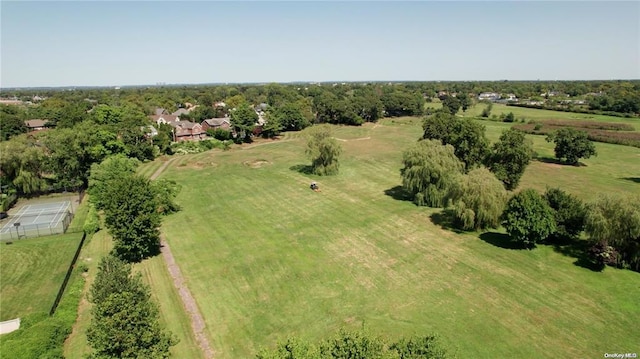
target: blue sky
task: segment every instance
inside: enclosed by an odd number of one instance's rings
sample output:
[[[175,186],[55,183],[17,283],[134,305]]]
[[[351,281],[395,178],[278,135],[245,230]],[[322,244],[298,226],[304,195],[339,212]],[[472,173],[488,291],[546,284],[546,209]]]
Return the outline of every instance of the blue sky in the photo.
[[[104,2],[100,1],[46,2],[1,1],[0,87],[62,86],[106,86],[175,83],[407,80],[421,81],[442,80],[523,80],[640,79],[640,2],[540,2],[499,2],[485,1],[463,2],[398,1],[314,2],[236,2],[198,1],[190,2],[150,1]]]

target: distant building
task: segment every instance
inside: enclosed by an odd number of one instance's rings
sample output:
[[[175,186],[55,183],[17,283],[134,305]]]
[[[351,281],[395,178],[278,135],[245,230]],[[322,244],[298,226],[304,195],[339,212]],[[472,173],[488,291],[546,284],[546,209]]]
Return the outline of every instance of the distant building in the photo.
[[[26,125],[29,131],[39,131],[43,130],[47,128],[46,125],[49,121],[50,120],[36,119],[33,119],[25,121],[25,125]]]
[[[501,97],[498,93],[492,92],[484,92],[480,94],[479,93],[478,100],[481,101],[485,100],[492,101],[496,101],[500,99]]]

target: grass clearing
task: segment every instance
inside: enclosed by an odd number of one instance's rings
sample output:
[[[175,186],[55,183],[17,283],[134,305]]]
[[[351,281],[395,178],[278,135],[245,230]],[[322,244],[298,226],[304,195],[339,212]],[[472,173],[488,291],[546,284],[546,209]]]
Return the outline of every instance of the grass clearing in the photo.
[[[184,210],[166,218],[162,228],[207,324],[207,333],[218,358],[251,357],[261,346],[270,346],[292,334],[317,341],[341,327],[366,328],[390,336],[437,332],[460,357],[493,358],[497,357],[548,358],[560,356],[597,357],[608,351],[637,351],[637,324],[640,320],[640,273],[608,268],[599,274],[573,264],[576,260],[544,245],[532,252],[500,248],[505,235],[497,233],[459,235],[443,229],[429,218],[438,210],[416,207],[412,203],[394,198],[393,189],[401,183],[399,172],[402,151],[421,135],[420,119],[398,118],[358,127],[335,127],[335,137],[345,139],[339,176],[319,177],[303,174],[298,169],[309,162],[303,155],[305,144],[297,134],[285,134],[283,141],[223,152],[218,150],[183,157],[170,166],[162,177],[178,181],[184,186],[177,200]],[[595,191],[630,193],[639,191],[637,182],[619,179],[640,173],[639,149],[598,143],[599,157],[583,161],[587,167],[561,168],[558,172],[540,171],[549,164],[535,161],[524,174],[521,187],[555,185],[588,199]],[[510,124],[482,121],[492,142]],[[540,155],[552,154],[552,144],[530,135]],[[254,167],[243,164],[254,160],[267,161],[270,165]],[[323,192],[317,193],[307,189],[313,179]],[[193,163],[216,163],[208,168],[192,168]]]
[[[189,358],[198,359],[203,358],[202,354],[194,337],[190,324],[190,319],[185,311],[179,295],[174,285],[163,258],[160,254],[159,256],[148,259],[135,266],[135,270],[141,273],[146,283],[151,287],[153,300],[159,305],[162,324],[178,338],[179,342],[176,346],[170,348],[174,358]]]
[[[1,274],[0,287],[0,321],[8,320],[24,316],[34,312],[46,312],[50,310],[77,247],[82,237],[82,233],[69,233],[65,234],[28,239],[13,240],[12,244],[0,243],[0,270]]]

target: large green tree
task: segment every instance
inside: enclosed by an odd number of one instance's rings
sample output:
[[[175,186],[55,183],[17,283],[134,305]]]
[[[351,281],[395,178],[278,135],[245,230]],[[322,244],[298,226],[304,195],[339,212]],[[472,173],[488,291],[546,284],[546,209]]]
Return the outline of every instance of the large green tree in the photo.
[[[150,290],[142,281],[140,274],[132,275],[131,266],[110,255],[103,258],[99,264],[95,282],[91,287],[90,300],[93,305],[92,310],[92,319],[87,332],[87,341],[94,351],[88,357],[96,359],[109,359],[170,358],[170,347],[177,344],[177,340],[163,328],[159,321],[159,313],[157,305],[151,300]]]
[[[102,127],[84,121],[72,128],[58,129],[44,133],[44,143],[49,155],[48,160],[50,168],[55,175],[59,184],[68,188],[78,189],[84,187],[88,184],[89,172],[92,164],[101,162],[107,156],[120,153],[126,153],[126,148],[116,134]]]
[[[640,205],[640,195],[622,196],[601,195],[594,202],[589,205],[585,221],[585,230],[592,242],[596,244],[601,243],[605,246],[610,246],[617,251],[619,255],[614,264],[624,267],[630,268],[636,271],[640,271]]]
[[[523,245],[528,248],[533,248],[539,243],[556,231],[556,225],[552,209],[549,206],[543,196],[533,189],[526,189],[512,196],[508,202],[503,214],[503,221],[502,223],[512,240]]]
[[[139,163],[137,159],[127,157],[123,154],[118,154],[105,158],[101,163],[94,163],[91,167],[90,175],[88,185],[88,192],[90,195],[91,202],[95,205],[96,209],[100,210],[104,209],[105,202],[105,196],[109,187],[111,182],[122,177],[128,178],[134,175]]]
[[[432,115],[427,117],[423,123],[423,139],[432,139],[441,140],[443,144],[449,144],[453,146],[455,150],[455,154],[461,161],[465,163],[466,170],[468,171],[481,164],[485,159],[489,151],[488,141],[485,135],[485,126],[471,120],[458,118],[445,111],[437,111]]]
[[[140,176],[123,176],[109,181],[104,193],[102,200],[105,217],[105,223],[114,240],[113,252],[121,259],[131,262],[136,262],[159,253],[160,247],[159,229],[161,218],[158,208],[157,194],[149,180]]]
[[[231,121],[232,125],[237,137],[238,141],[250,141],[252,132],[259,117],[253,108],[252,109],[247,102],[243,102],[235,108],[236,109],[231,111]]]
[[[456,97],[452,96],[446,96],[442,101],[442,108],[452,115],[454,115],[460,110],[461,106],[462,105],[460,100]]]
[[[507,193],[502,184],[488,169],[481,167],[471,171],[466,175],[460,176],[456,184],[452,186],[450,197],[453,203],[454,215],[458,226],[465,230],[475,230],[487,228],[497,228],[500,224],[500,217],[503,212],[507,199]]]
[[[554,150],[556,158],[560,160],[565,160],[566,163],[573,165],[577,165],[581,157],[587,159],[592,156],[596,156],[597,152],[594,144],[588,139],[588,135],[586,132],[577,130],[573,128],[563,128],[547,136],[547,142],[554,142],[555,144]]]
[[[280,106],[271,108],[268,113],[268,121],[277,121],[282,131],[299,131],[311,125],[311,124],[304,115],[299,103],[286,103]]]
[[[453,147],[449,145],[443,145],[439,140],[421,140],[403,153],[403,166],[401,173],[404,189],[412,196],[414,203],[421,206],[444,207],[450,190],[464,169],[464,164],[455,156]]]
[[[545,198],[553,212],[557,227],[552,236],[556,239],[566,239],[577,238],[583,230],[586,213],[586,208],[582,201],[577,197],[566,192],[558,188],[549,188],[545,193]]]
[[[511,190],[515,189],[518,185],[521,177],[533,157],[533,146],[531,141],[526,139],[524,132],[511,128],[502,132],[498,142],[494,144],[487,161],[487,165],[496,176],[499,179],[503,182],[506,189]]]
[[[27,132],[27,128],[24,122],[25,118],[24,112],[16,106],[8,105],[0,105],[0,141],[5,141],[17,135]]]
[[[12,138],[11,140],[0,143],[0,171],[5,183],[12,183],[20,193],[28,195],[44,190],[48,187],[45,177],[48,167],[48,161],[45,150],[37,138],[22,135]]]
[[[328,175],[336,175],[339,171],[339,157],[342,152],[342,148],[335,138],[332,137],[331,126],[326,125],[317,125],[312,127],[307,130],[307,143],[306,154],[311,158],[312,162],[311,166],[313,173],[321,176]]]

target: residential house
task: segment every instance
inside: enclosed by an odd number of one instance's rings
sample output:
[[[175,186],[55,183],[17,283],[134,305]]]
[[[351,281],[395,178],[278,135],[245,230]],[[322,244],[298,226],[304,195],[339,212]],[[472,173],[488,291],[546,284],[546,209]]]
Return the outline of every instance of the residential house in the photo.
[[[179,109],[171,114],[171,115],[179,117],[179,116],[190,113],[190,111],[189,109],[181,108]]]
[[[154,122],[159,125],[162,124],[170,124],[174,122],[180,121],[180,120],[179,116],[164,114],[160,114],[162,115],[150,115],[149,118]]]
[[[218,118],[206,119],[202,121],[201,125],[202,127],[205,132],[209,129],[220,129],[230,131],[231,129],[231,123],[229,118],[227,117],[223,117],[225,118]]]
[[[49,121],[50,120],[36,119],[33,119],[25,121],[25,125],[26,125],[29,131],[38,131],[43,130],[47,128],[46,125]]]
[[[189,141],[197,141],[206,137],[206,133],[203,129],[202,124],[195,123],[188,121],[176,121],[169,123],[174,129],[174,142]]]

